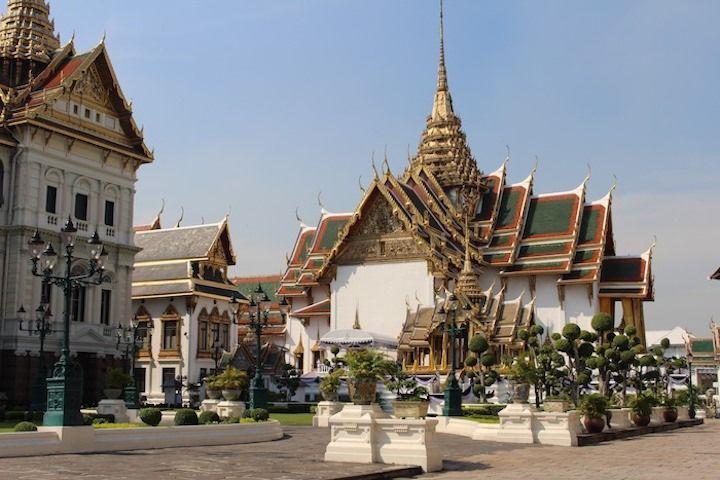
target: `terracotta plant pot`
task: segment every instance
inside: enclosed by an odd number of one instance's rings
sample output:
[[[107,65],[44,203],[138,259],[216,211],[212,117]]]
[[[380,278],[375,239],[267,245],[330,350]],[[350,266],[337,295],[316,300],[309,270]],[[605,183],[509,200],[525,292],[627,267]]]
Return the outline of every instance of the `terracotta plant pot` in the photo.
[[[322,397],[325,401],[332,402],[337,402],[338,398],[338,393],[337,391],[331,392],[324,392],[321,390],[320,392]]]
[[[217,389],[212,389],[206,388],[205,393],[207,398],[215,400],[215,399],[219,399],[221,395],[221,390]]]
[[[427,416],[429,405],[429,401],[413,401],[393,400],[394,416],[398,418],[423,418]]]
[[[233,389],[227,390],[223,389],[222,394],[223,398],[227,401],[236,401],[240,398],[241,392],[241,390],[237,389]]]
[[[349,394],[351,399],[355,405],[369,405],[373,403],[375,399],[376,389],[376,379],[349,379],[348,384]]]
[[[651,420],[651,416],[649,415],[640,415],[636,413],[632,413],[632,420],[634,424],[638,427],[643,427],[648,426]]]
[[[583,419],[583,423],[587,432],[590,433],[601,433],[605,427],[605,419],[601,417],[596,417],[592,418],[584,417]]]
[[[114,388],[107,388],[103,390],[103,392],[106,398],[111,400],[118,399],[122,393],[122,389]]]
[[[678,416],[678,410],[672,407],[663,411],[663,417],[664,421],[668,423],[672,423],[676,421]]]
[[[530,385],[526,383],[513,383],[513,403],[519,404],[523,404],[528,403],[529,394],[530,392]]]

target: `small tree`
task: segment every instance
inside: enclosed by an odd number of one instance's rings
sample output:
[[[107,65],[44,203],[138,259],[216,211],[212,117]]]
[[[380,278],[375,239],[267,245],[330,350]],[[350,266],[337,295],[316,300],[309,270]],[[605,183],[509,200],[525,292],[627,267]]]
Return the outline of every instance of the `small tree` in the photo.
[[[468,371],[467,375],[473,380],[473,393],[479,399],[481,403],[487,403],[487,398],[494,396],[494,391],[488,391],[487,388],[493,385],[498,380],[498,373],[492,368],[496,362],[494,353],[490,350],[490,346],[487,340],[483,334],[477,333],[470,340],[468,346],[471,353],[465,360],[465,366]]]
[[[587,385],[591,379],[591,371],[586,365],[586,360],[591,357],[595,350],[593,342],[597,337],[592,333],[587,331],[581,330],[579,326],[573,323],[569,323],[564,326],[561,335],[554,335],[554,346],[558,351],[566,354],[568,361],[565,371],[567,376],[572,401],[577,407],[579,400],[580,388]]]

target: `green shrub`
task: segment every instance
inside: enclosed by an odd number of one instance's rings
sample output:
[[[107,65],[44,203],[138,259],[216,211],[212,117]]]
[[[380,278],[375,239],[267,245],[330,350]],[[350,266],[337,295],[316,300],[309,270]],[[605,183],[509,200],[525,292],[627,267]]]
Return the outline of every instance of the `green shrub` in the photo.
[[[488,350],[489,344],[487,340],[484,335],[480,334],[476,334],[470,339],[468,347],[470,351],[477,354],[481,354]]]
[[[247,373],[232,366],[230,366],[221,373],[215,376],[209,384],[213,388],[224,390],[243,390],[247,387],[249,382]]]
[[[254,419],[250,418],[242,418],[241,420],[240,418],[238,423],[256,423],[256,421]]]
[[[174,420],[174,424],[178,426],[183,425],[198,425],[198,417],[196,412],[191,409],[184,408],[182,409],[177,409]]]
[[[641,416],[650,416],[652,413],[652,408],[655,403],[655,399],[650,395],[644,394],[640,394],[630,399],[628,404],[634,413]]]
[[[605,313],[600,313],[595,315],[594,315],[591,321],[591,325],[594,330],[600,333],[608,332],[608,331],[612,330],[614,323],[612,318],[609,314]]]
[[[133,378],[122,370],[118,368],[111,367],[107,369],[105,379],[105,387],[109,389],[121,389],[129,385],[133,382]]]
[[[100,414],[94,413],[96,414],[83,414],[83,423],[85,426],[89,426],[93,424],[96,419],[102,419],[106,420],[106,423],[115,423],[115,418],[113,414]]]
[[[34,423],[25,421],[21,422],[17,423],[14,428],[15,433],[16,432],[28,432],[37,431],[37,427]]]
[[[224,419],[222,423],[229,424],[234,424],[241,423],[241,419],[240,417],[232,416],[234,417],[229,417],[225,419]]]
[[[104,418],[96,418],[92,420],[92,425],[107,424],[109,424],[108,420]]]
[[[602,394],[594,393],[582,397],[579,408],[580,413],[590,418],[596,418],[603,417],[606,413],[608,406],[608,401]]]
[[[243,419],[250,419],[257,422],[265,421],[269,419],[269,414],[266,409],[258,408],[253,409],[246,409],[242,414]]]
[[[215,412],[211,411],[202,411],[198,417],[199,424],[219,423],[220,419],[219,415]]]
[[[566,339],[572,341],[578,339],[581,333],[581,330],[579,326],[573,323],[568,323],[563,327],[562,332],[562,336]]]
[[[468,416],[489,415],[493,416],[497,416],[500,411],[504,409],[508,405],[500,404],[485,404],[487,405],[468,406],[462,408],[463,414]]]
[[[139,415],[140,419],[146,424],[151,426],[155,426],[159,425],[162,419],[162,411],[158,408],[144,408],[140,410]]]

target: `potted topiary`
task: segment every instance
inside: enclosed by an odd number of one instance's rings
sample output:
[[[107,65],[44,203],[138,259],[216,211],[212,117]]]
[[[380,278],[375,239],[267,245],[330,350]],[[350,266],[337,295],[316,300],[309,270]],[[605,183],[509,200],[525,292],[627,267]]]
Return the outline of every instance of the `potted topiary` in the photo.
[[[402,418],[423,418],[427,416],[429,406],[428,391],[425,387],[419,386],[417,380],[405,373],[400,365],[395,364],[390,374],[390,378],[386,383],[387,388],[395,393],[397,397],[393,402],[394,413],[395,417]]]
[[[106,372],[104,394],[107,399],[118,399],[122,393],[123,389],[133,382],[133,378],[119,368],[109,367]]]
[[[341,376],[344,375],[344,371],[340,369],[339,370],[335,370],[323,377],[319,385],[319,389],[324,400],[331,402],[337,402],[338,398],[338,390],[341,384]]]
[[[635,425],[639,427],[646,427],[651,421],[652,408],[654,404],[654,398],[648,395],[643,394],[639,394],[630,400],[629,403],[632,413],[632,420]]]
[[[580,413],[584,416],[583,423],[588,433],[601,433],[605,427],[605,417],[607,410],[608,402],[605,396],[597,393],[593,393],[582,397],[579,408]]]
[[[216,376],[213,385],[221,390],[223,398],[228,401],[236,401],[239,399],[242,392],[248,385],[248,377],[247,373],[232,366],[230,366],[221,373]]]
[[[208,399],[216,400],[220,398],[221,394],[221,390],[215,383],[216,379],[216,375],[212,375],[204,378],[205,390],[205,394]]]
[[[672,423],[676,421],[678,417],[678,411],[676,407],[676,403],[675,399],[668,395],[667,395],[662,398],[660,402],[660,406],[664,407],[662,414],[663,420],[667,423]]]
[[[536,379],[536,372],[533,366],[524,358],[518,356],[511,366],[508,375],[508,379],[512,385],[513,393],[513,403],[522,404],[528,403],[529,394],[531,385],[535,383]]]
[[[355,405],[371,405],[375,399],[376,389],[376,381],[383,380],[385,376],[392,368],[393,363],[388,360],[381,354],[375,351],[369,349],[349,350],[342,361],[347,365],[348,381],[348,386],[350,397]]]
[[[552,413],[562,413],[570,409],[570,404],[571,400],[568,394],[561,393],[557,395],[552,395],[546,396],[543,402],[544,411]]]

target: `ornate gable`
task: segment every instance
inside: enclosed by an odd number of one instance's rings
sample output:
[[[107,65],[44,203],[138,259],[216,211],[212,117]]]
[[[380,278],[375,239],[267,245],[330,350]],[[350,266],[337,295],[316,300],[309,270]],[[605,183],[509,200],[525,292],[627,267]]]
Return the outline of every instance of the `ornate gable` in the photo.
[[[393,207],[379,191],[375,191],[362,210],[360,218],[351,228],[337,257],[336,264],[354,264],[378,261],[395,261],[426,257],[424,251],[418,244],[413,234],[407,230],[405,226],[393,212]]]

